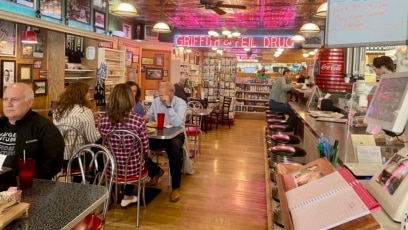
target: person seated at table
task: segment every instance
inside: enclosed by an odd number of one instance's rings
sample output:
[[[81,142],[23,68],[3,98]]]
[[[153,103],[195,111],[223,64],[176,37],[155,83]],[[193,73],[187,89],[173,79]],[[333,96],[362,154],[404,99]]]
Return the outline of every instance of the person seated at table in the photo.
[[[158,113],[165,113],[165,124],[180,127],[184,127],[185,121],[185,116],[187,108],[186,102],[182,99],[176,96],[175,95],[175,90],[174,85],[169,82],[161,82],[159,86],[159,97],[155,98],[145,118],[146,120],[155,121]],[[177,202],[180,198],[180,193],[181,171],[183,159],[183,146],[185,139],[184,133],[182,133],[173,138],[165,140],[157,139],[149,139],[150,145],[152,149],[159,147],[164,148],[168,156],[171,176],[172,176],[172,191],[170,195],[170,202]]]
[[[110,132],[118,129],[128,130],[138,135],[143,144],[143,153],[138,152],[140,148],[135,148],[135,153],[131,155],[131,159],[129,161],[132,165],[128,168],[127,175],[130,177],[138,175],[139,167],[146,167],[138,162],[140,154],[145,154],[145,162],[148,169],[148,175],[150,178],[149,184],[157,183],[159,177],[161,177],[165,172],[154,162],[147,156],[149,145],[145,120],[143,118],[132,111],[135,103],[135,99],[130,87],[125,83],[117,84],[112,91],[109,97],[107,105],[107,114],[101,118],[98,123],[98,129],[103,138]],[[119,176],[125,176],[125,163],[128,156],[125,149],[116,148],[111,150],[114,155],[115,155],[117,163],[117,172]],[[132,203],[137,202],[137,197],[133,195],[134,185],[132,184],[126,184],[124,190],[124,197],[121,202],[121,206],[125,207]]]
[[[141,91],[139,86],[138,85],[138,84],[133,81],[127,81],[126,84],[130,87],[135,98],[135,105],[133,108],[133,112],[142,116],[146,115],[145,114],[144,108],[142,104],[140,102]]]
[[[289,116],[288,121],[289,124],[294,131],[295,136],[297,133],[297,116],[293,110],[290,107],[287,102],[287,92],[297,87],[293,86],[290,81],[293,75],[293,71],[287,69],[283,71],[283,76],[277,78],[275,82],[272,87],[269,99],[270,99],[269,104],[270,109],[277,112],[281,112]]]
[[[56,126],[64,124],[72,126],[79,130],[84,135],[85,139],[79,138],[75,141],[73,136],[68,134],[65,141],[64,162],[63,166],[65,169],[73,153],[82,146],[89,143],[102,143],[101,135],[99,133],[95,125],[95,116],[91,109],[90,98],[90,89],[89,85],[83,82],[75,82],[70,84],[62,93],[58,102],[57,103],[55,111],[53,115],[53,121]],[[73,162],[77,164],[77,161]]]
[[[51,121],[35,112],[31,110],[34,99],[34,93],[32,89],[29,85],[22,83],[14,83],[6,88],[3,97],[3,110],[4,116],[0,118],[0,154],[7,156],[3,166],[12,168],[18,171],[17,164],[18,160],[23,158],[24,152],[26,158],[31,158],[35,159],[35,172],[34,177],[41,179],[50,179],[56,175],[62,168],[65,144],[62,135],[55,125]]]
[[[191,94],[186,92],[185,89],[185,83],[187,79],[182,77],[183,78],[180,78],[179,82],[174,84],[175,92],[175,96],[176,96],[182,99],[186,102],[188,101],[188,99],[191,95]]]

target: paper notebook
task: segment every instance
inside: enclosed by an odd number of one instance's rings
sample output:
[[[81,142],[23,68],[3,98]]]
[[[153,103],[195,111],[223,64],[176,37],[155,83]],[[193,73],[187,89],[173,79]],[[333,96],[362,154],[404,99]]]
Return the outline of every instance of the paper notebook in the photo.
[[[328,229],[342,224],[366,215],[370,214],[370,210],[380,206],[365,189],[345,168],[327,175],[321,178],[294,189],[287,191],[286,196],[290,213],[291,213],[293,225],[295,230],[305,230]],[[342,174],[345,174],[346,180]],[[349,177],[347,173],[351,175]],[[367,200],[365,203],[363,200]]]

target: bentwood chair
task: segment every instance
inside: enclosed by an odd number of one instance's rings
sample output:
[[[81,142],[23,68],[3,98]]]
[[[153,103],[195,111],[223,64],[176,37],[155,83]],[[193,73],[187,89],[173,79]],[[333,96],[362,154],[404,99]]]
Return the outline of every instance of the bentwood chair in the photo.
[[[201,126],[202,121],[202,117],[198,115],[199,111],[203,110],[203,107],[201,103],[197,101],[191,101],[187,103],[187,109],[185,123],[185,131],[186,137],[189,141],[193,141],[193,153],[194,161],[195,163],[196,159],[197,152],[201,153],[201,139],[200,137],[202,133]]]
[[[225,121],[226,122],[227,122],[230,129],[230,127],[232,119],[230,119],[229,114],[230,108],[232,101],[232,97],[224,97],[223,100],[222,107],[212,112],[210,116],[211,122],[215,121],[216,123],[216,128],[218,128],[218,125],[220,122],[223,127]]]
[[[65,144],[64,159],[69,160],[76,151],[77,149],[86,144],[88,144],[88,142],[83,132],[74,126],[67,124],[59,124],[55,126],[58,128],[62,135],[64,139]],[[77,166],[72,166],[71,170],[71,174],[74,175],[80,175],[81,173],[80,168]],[[85,157],[84,160],[84,164],[89,166],[85,168],[85,172],[87,172],[91,171],[91,166],[89,165],[93,162],[87,161],[89,162],[85,162]],[[57,179],[66,175],[66,169],[67,168],[63,167],[61,176],[60,174]]]
[[[142,142],[138,135],[128,130],[113,130],[106,135],[103,139],[103,145],[107,147],[113,154],[116,158],[117,163],[117,167],[113,181],[115,184],[115,203],[117,203],[118,185],[134,184],[137,188],[137,206],[136,213],[136,227],[139,227],[140,201],[140,194],[142,197],[144,206],[146,209],[145,194],[145,186],[148,175],[148,170],[145,166],[145,156]],[[138,174],[134,176],[128,175],[128,169],[133,168],[138,167]],[[135,154],[138,154],[136,161],[132,160]]]
[[[97,144],[87,144],[78,149],[72,156],[69,161],[67,167],[67,171],[65,179],[66,182],[69,182],[72,177],[72,173],[71,166],[76,160],[81,169],[80,174],[83,184],[90,183],[97,185],[104,186],[107,188],[107,193],[108,195],[104,203],[102,215],[100,218],[97,213],[93,213],[88,215],[77,224],[72,229],[76,230],[91,229],[103,229],[110,200],[110,196],[113,182],[114,174],[116,170],[116,162],[114,157],[107,148],[101,145]],[[88,155],[91,159],[91,164],[95,170],[95,177],[93,177],[93,181],[89,181],[85,173],[83,158],[80,156],[85,156]],[[98,165],[97,158],[102,158],[105,165]]]

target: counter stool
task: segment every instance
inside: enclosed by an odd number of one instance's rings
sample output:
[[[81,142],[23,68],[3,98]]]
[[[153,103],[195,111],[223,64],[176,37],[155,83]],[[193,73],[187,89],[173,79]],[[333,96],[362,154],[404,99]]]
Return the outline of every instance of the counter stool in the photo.
[[[268,114],[267,112],[266,116],[266,120],[273,118],[276,119],[285,119],[285,115],[277,114]]]
[[[278,145],[271,148],[271,151],[274,156],[275,154],[278,163],[287,162],[296,162],[296,160],[292,158],[297,157],[302,157],[306,156],[306,154],[305,150],[299,147],[295,146],[282,145]]]
[[[273,134],[271,137],[271,141],[273,142],[274,146],[281,145],[296,145],[301,143],[301,141],[299,137],[294,135],[283,134],[281,133],[276,133],[278,134]]]
[[[283,124],[270,124],[272,125],[268,125],[270,135],[276,134],[279,133],[289,133],[293,132],[293,127],[292,129],[289,125]]]

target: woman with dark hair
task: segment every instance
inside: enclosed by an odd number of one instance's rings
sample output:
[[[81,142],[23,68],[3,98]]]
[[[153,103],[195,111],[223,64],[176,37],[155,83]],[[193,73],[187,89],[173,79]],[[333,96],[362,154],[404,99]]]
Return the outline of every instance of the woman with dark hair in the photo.
[[[90,88],[88,84],[81,82],[76,82],[70,84],[60,96],[60,100],[56,103],[56,108],[53,114],[53,123],[56,125],[64,124],[72,126],[76,128],[84,134],[86,143],[80,137],[76,142],[73,137],[68,136],[65,140],[64,161],[64,166],[65,168],[73,152],[85,144],[89,143],[101,143],[101,137],[95,126],[95,122],[94,115],[91,109],[90,98]]]
[[[379,80],[383,74],[393,73],[395,70],[395,66],[393,61],[390,57],[386,56],[381,56],[373,59],[373,70],[376,74],[377,76],[377,80]]]
[[[129,162],[131,165],[128,169],[127,173],[128,177],[138,176],[139,167],[145,167],[139,160],[140,154],[144,154],[145,158],[146,166],[148,169],[148,175],[154,183],[157,183],[158,178],[163,175],[164,171],[147,156],[149,148],[149,143],[147,133],[146,124],[144,118],[132,111],[135,103],[135,98],[130,88],[126,83],[122,83],[115,86],[109,97],[107,105],[107,114],[98,121],[98,129],[103,138],[111,131],[120,129],[131,131],[139,136],[143,144],[143,153],[138,152],[140,148],[134,148],[135,153],[131,155]],[[125,163],[128,156],[126,150],[118,147],[117,149],[111,149],[116,158],[117,164],[117,172],[119,176],[125,176]],[[133,195],[134,184],[126,184],[124,190],[124,197],[121,202],[121,206],[125,207],[132,203],[137,202],[137,197]]]
[[[141,91],[140,88],[137,83],[136,83],[132,81],[127,81],[126,84],[130,87],[135,98],[135,106],[133,107],[133,111],[138,114],[142,116],[146,115],[145,114],[144,108],[142,104],[140,102]]]

